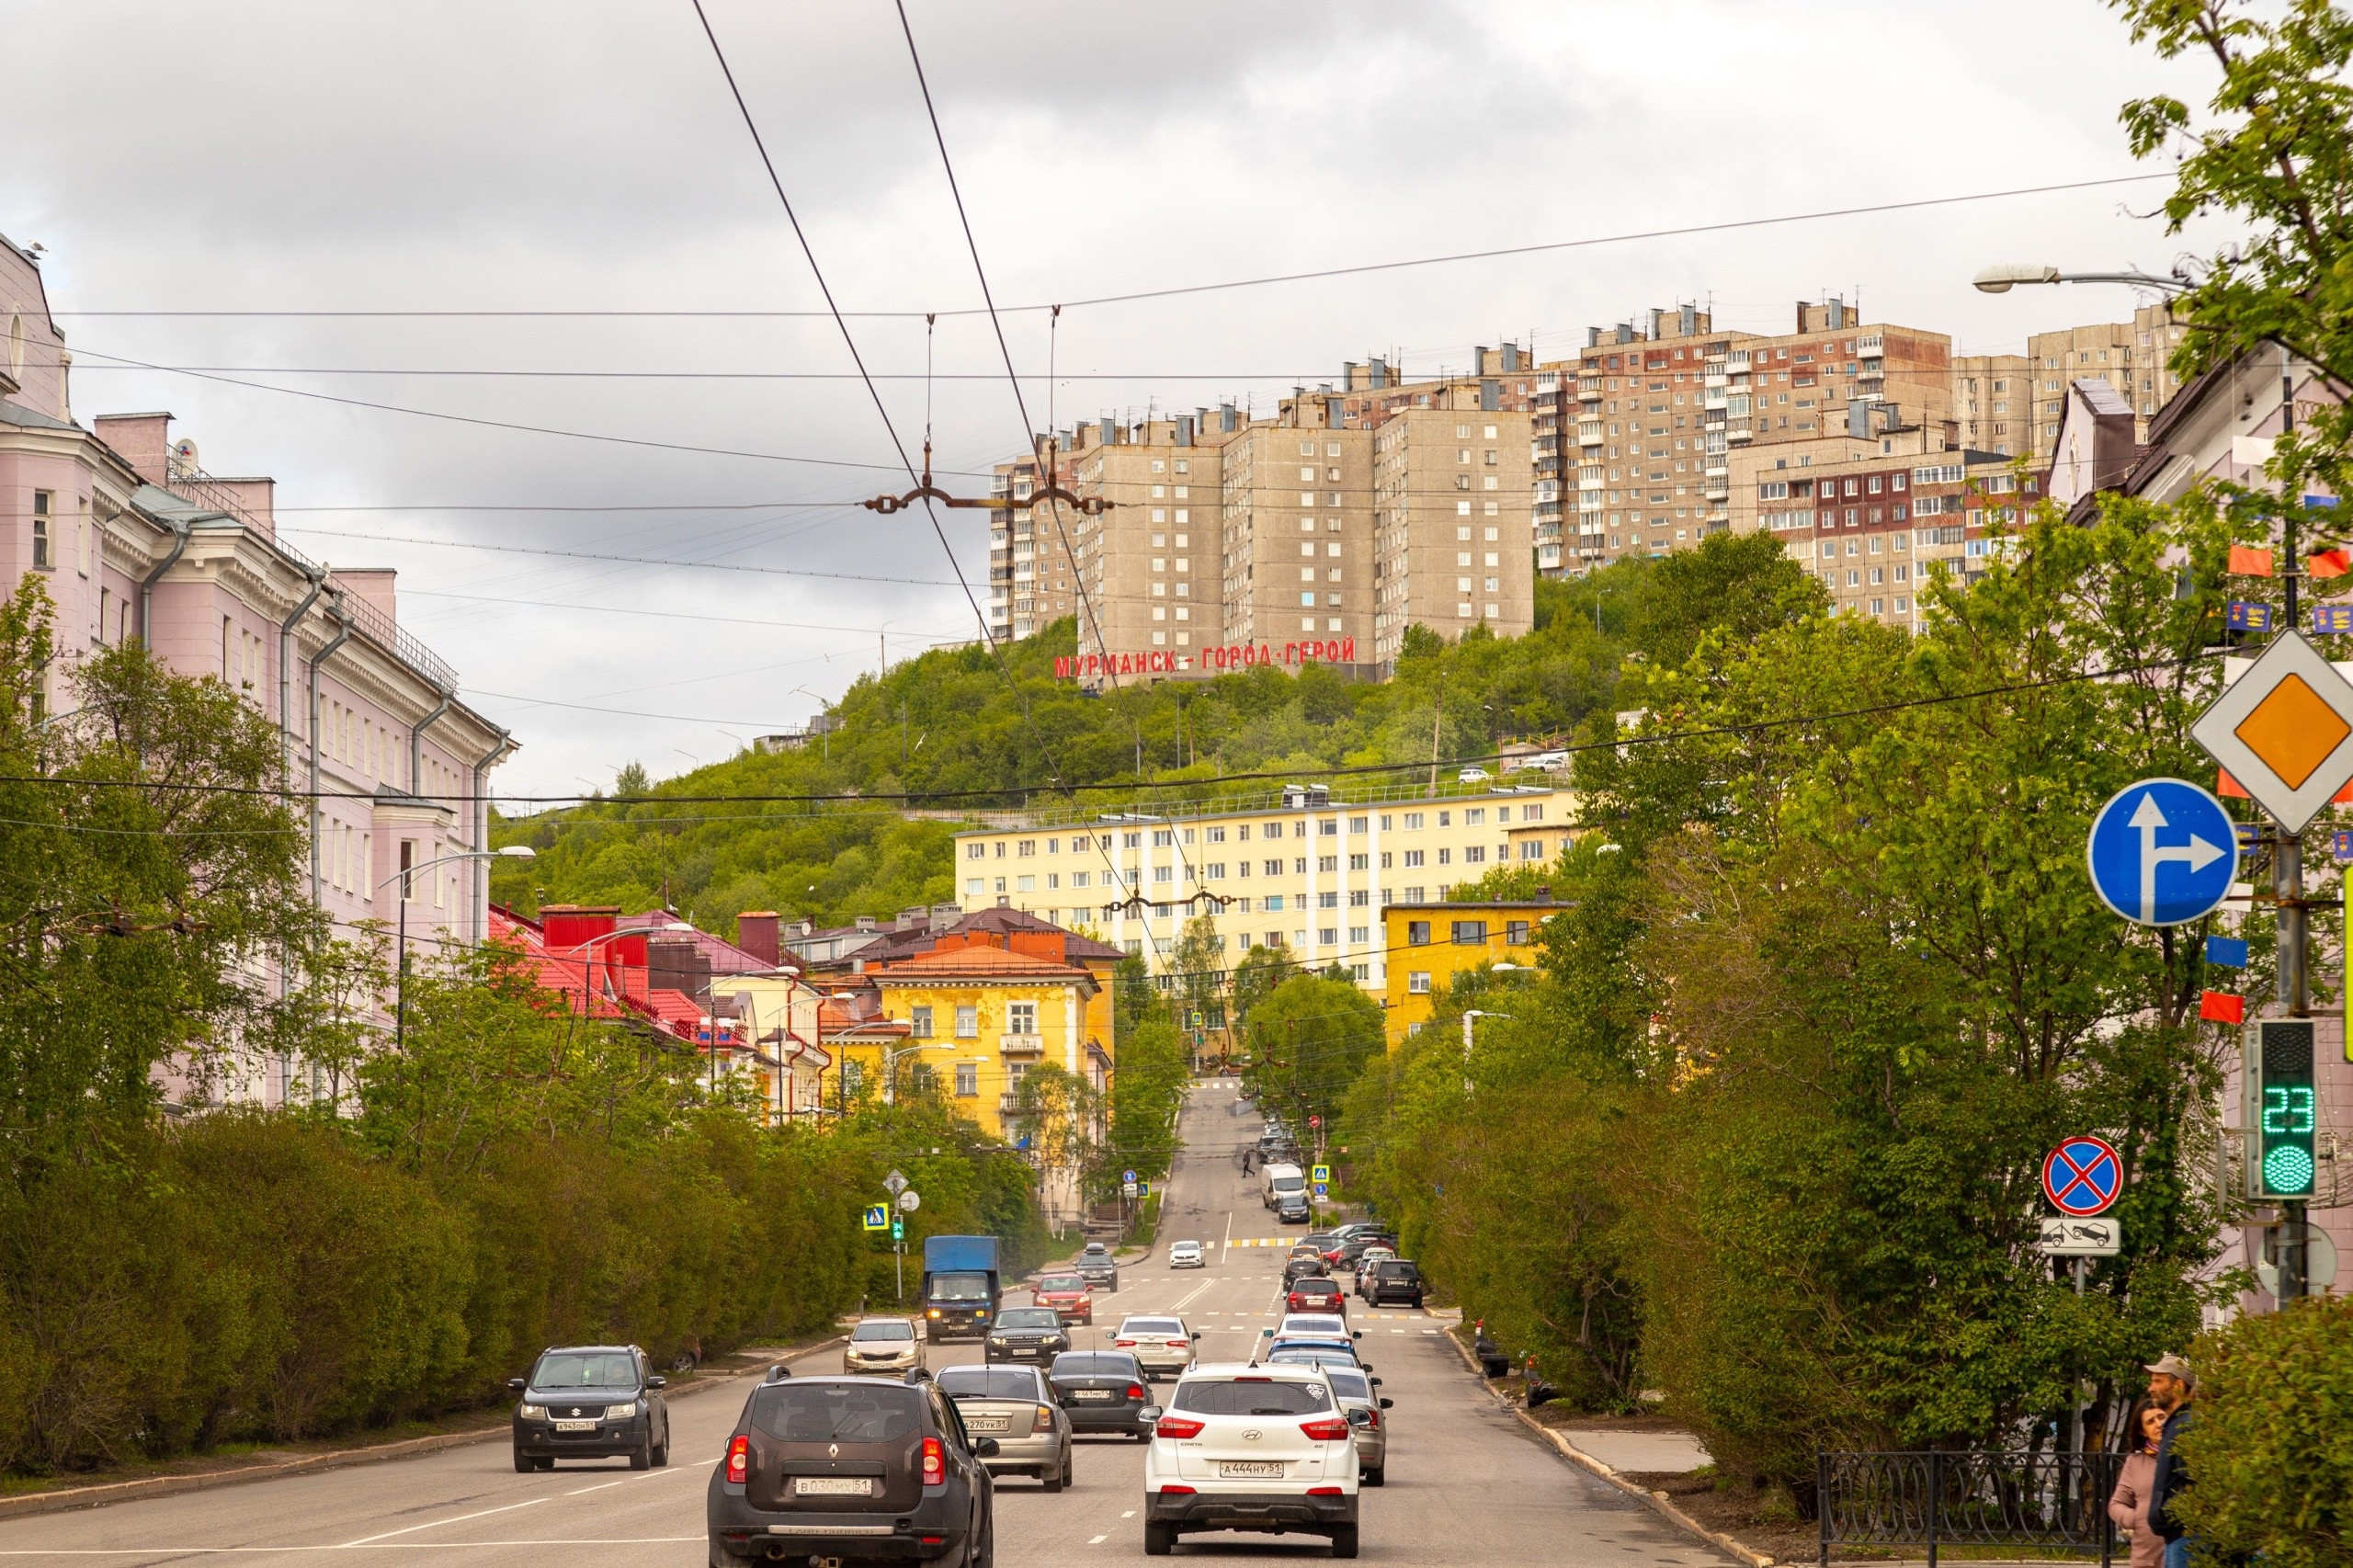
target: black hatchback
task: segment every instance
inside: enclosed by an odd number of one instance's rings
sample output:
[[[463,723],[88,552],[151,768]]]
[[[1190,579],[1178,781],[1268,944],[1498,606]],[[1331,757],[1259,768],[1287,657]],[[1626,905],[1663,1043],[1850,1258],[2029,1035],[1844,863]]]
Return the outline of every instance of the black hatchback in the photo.
[[[627,1457],[635,1470],[667,1464],[671,1441],[663,1376],[651,1374],[646,1354],[635,1346],[551,1347],[543,1351],[528,1378],[509,1380],[509,1388],[521,1396],[513,1417],[514,1468],[518,1471],[551,1469],[558,1459]]]
[[[901,1382],[858,1376],[792,1379],[777,1369],[750,1394],[706,1491],[711,1568],[739,1568],[751,1562],[837,1559],[939,1562],[985,1568],[993,1560],[994,1484],[983,1461],[998,1452],[995,1438],[969,1437],[954,1406],[920,1370]]]
[[[1148,1377],[1133,1354],[1122,1351],[1071,1351],[1055,1358],[1047,1376],[1070,1420],[1074,1433],[1115,1433],[1145,1441],[1152,1434],[1152,1424],[1142,1417],[1142,1412],[1152,1404]]]

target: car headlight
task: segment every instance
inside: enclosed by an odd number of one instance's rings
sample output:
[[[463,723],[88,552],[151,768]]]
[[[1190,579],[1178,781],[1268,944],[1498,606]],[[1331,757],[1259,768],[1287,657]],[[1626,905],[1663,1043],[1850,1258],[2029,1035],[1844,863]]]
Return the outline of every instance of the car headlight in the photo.
[[[546,1419],[545,1406],[528,1403],[519,1405],[517,1413],[519,1418],[529,1420]]]
[[[637,1414],[638,1408],[637,1403],[633,1401],[608,1406],[605,1413],[605,1419],[618,1419],[631,1417]]]
[[[1001,1335],[990,1335],[988,1342],[993,1346],[1004,1346],[1008,1343],[1007,1339]]]

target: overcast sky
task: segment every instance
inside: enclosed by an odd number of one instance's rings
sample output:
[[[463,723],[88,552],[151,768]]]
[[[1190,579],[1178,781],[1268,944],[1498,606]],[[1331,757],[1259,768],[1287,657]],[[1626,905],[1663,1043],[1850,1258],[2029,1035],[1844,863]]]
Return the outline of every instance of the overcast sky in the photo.
[[[76,357],[75,414],[168,408],[213,473],[275,475],[286,537],[319,560],[400,567],[402,621],[459,667],[469,699],[524,743],[495,781],[513,794],[604,787],[632,758],[663,777],[809,715],[878,660],[976,630],[926,523],[825,506],[905,485],[891,442],[830,320],[150,318],[64,312],[815,311],[823,304],[688,0],[404,0],[400,6],[8,2],[0,11],[11,60],[0,232],[47,246],[46,283]],[[2092,0],[1887,4],[974,5],[910,0],[910,14],[997,302],[1021,306],[1306,269],[2131,175],[2117,106],[2155,89],[2203,101],[2205,74],[2151,58]],[[1783,332],[1798,298],[1858,298],[1865,317],[1949,331],[1960,352],[2017,351],[2030,330],[2130,316],[2131,293],[2092,287],[1977,295],[1967,278],[1995,260],[2165,269],[2186,244],[2147,217],[2166,187],[2150,183],[1064,311],[1050,388],[1043,312],[1005,316],[1033,423],[1277,396],[1376,353],[1432,372],[1506,338],[1563,355],[1595,324],[1697,300],[1724,326]],[[892,6],[704,0],[827,279],[847,310],[968,311],[981,300]],[[941,320],[929,414],[943,470],[982,471],[1026,439],[984,317]],[[910,451],[923,439],[926,338],[921,319],[859,319],[851,324]],[[108,357],[440,414],[746,454],[715,455],[488,427],[114,365]],[[450,547],[434,540],[731,562],[843,577],[628,565]],[[958,561],[985,604],[985,525],[968,512],[949,525]],[[641,371],[631,378],[324,374],[320,371]]]

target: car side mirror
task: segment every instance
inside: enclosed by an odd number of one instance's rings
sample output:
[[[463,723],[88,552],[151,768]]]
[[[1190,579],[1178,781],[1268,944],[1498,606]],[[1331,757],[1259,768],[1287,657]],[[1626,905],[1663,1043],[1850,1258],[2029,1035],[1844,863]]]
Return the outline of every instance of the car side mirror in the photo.
[[[1202,1336],[1202,1331],[1195,1331],[1191,1334],[1190,1338],[1195,1341],[1199,1341]]]
[[[1271,1338],[1274,1335],[1275,1331],[1271,1328],[1267,1328],[1261,1330],[1261,1338]]]
[[[1377,1387],[1382,1385],[1382,1380],[1377,1377],[1373,1377],[1369,1380],[1370,1386]]]
[[[1383,1397],[1377,1402],[1382,1410],[1393,1408],[1394,1400]]]
[[[1163,1407],[1156,1405],[1145,1405],[1138,1413],[1138,1418],[1147,1424],[1156,1423],[1165,1413]]]
[[[995,1457],[999,1453],[1000,1446],[996,1438],[989,1437],[982,1437],[973,1440],[972,1450],[975,1457],[984,1459]]]
[[[1359,1361],[1358,1366],[1359,1369],[1364,1371],[1369,1374],[1372,1371],[1372,1364],[1368,1362],[1363,1362]]]
[[[646,1387],[652,1390],[659,1390],[666,1387],[666,1377],[658,1375],[649,1377],[646,1381]]]
[[[1352,1331],[1351,1337],[1355,1339],[1361,1339],[1363,1336],[1362,1331]]]
[[[519,1392],[524,1392],[528,1386],[526,1379],[517,1377],[507,1380],[506,1385],[510,1391]]]

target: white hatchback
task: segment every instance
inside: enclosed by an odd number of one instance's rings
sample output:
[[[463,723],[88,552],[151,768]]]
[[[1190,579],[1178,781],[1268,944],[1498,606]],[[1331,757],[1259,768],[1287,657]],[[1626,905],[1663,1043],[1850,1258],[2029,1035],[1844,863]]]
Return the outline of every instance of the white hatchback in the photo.
[[[1178,1375],[1192,1364],[1195,1358],[1194,1346],[1199,1337],[1179,1316],[1132,1316],[1122,1320],[1113,1338],[1113,1348],[1132,1353],[1149,1376]]]
[[[1213,1364],[1195,1367],[1180,1379],[1155,1422],[1145,1461],[1144,1546],[1148,1555],[1166,1555],[1181,1535],[1222,1530],[1324,1534],[1336,1557],[1358,1556],[1359,1461],[1352,1426],[1323,1368],[1299,1365],[1249,1366]]]

